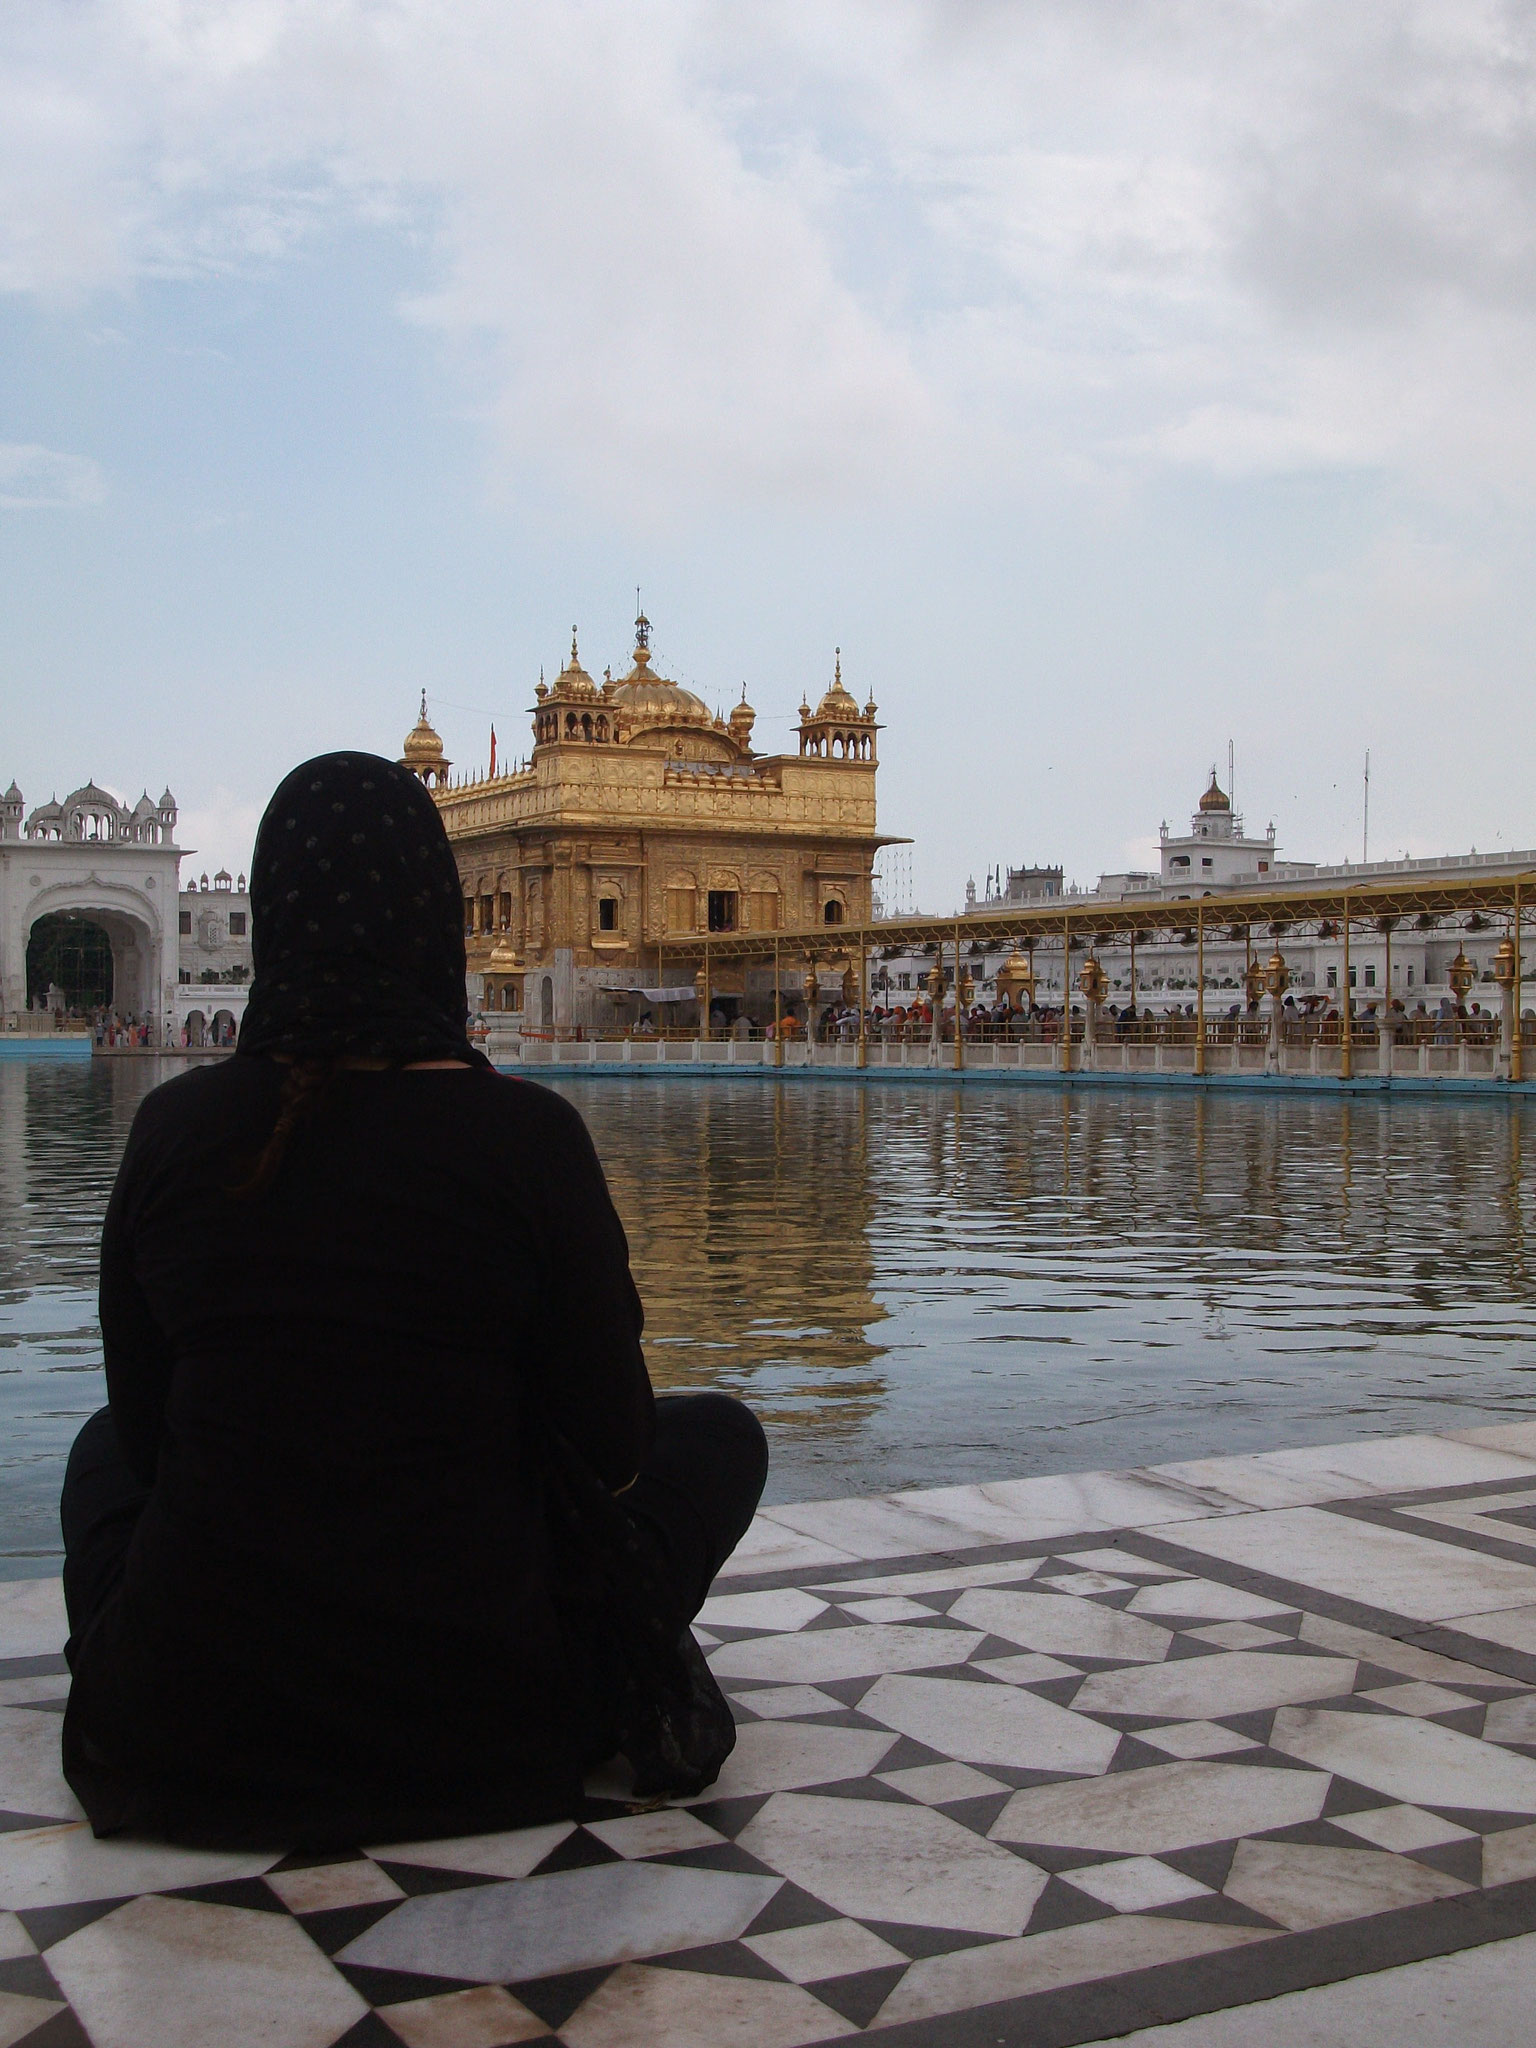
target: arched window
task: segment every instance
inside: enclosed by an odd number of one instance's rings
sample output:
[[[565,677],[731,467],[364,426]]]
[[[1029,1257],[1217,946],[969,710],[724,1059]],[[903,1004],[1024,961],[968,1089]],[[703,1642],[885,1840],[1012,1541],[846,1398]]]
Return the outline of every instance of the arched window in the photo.
[[[824,924],[831,925],[841,924],[844,920],[844,907],[840,899],[832,898],[825,903],[823,911]]]

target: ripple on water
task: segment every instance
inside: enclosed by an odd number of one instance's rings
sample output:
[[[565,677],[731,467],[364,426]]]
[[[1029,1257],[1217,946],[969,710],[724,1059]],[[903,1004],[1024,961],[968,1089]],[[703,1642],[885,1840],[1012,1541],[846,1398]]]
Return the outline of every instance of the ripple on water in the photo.
[[[1536,1127],[1528,1110],[1483,1100],[1367,1102],[1318,1098],[669,1080],[559,1083],[590,1123],[628,1233],[647,1312],[647,1352],[658,1387],[724,1386],[750,1397],[773,1436],[772,1498],[784,1499],[1165,1459],[1498,1419],[1536,1409],[1536,1292],[1528,1231],[1536,1189]],[[0,1074],[0,1549],[53,1548],[58,1479],[73,1430],[103,1396],[93,1294],[100,1219],[134,1106],[157,1075],[150,1061],[79,1066],[7,1061]]]

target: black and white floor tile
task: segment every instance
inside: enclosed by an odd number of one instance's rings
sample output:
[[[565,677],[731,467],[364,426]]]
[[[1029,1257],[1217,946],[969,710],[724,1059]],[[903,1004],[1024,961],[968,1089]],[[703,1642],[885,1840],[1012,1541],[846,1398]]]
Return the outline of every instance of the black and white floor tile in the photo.
[[[739,1717],[740,1743],[716,1787],[689,1804],[633,1811],[618,1773],[595,1778],[584,1821],[454,1841],[373,1844],[325,1861],[94,1841],[58,1772],[62,1617],[56,1580],[0,1584],[0,2048],[399,2048],[482,2048],[555,2039],[573,2048],[787,2048],[871,2033],[893,2048],[1140,2041],[1168,2048],[1385,2040],[1415,2025],[1415,2040],[1478,2041],[1524,2041],[1536,1999],[1536,1422],[1488,1430],[772,1509],[759,1519],[700,1618],[699,1631]]]

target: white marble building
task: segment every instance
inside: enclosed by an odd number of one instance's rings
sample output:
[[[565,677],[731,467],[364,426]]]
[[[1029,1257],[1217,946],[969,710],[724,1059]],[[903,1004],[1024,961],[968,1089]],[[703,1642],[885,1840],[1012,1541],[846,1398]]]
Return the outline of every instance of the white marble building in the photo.
[[[171,1027],[177,990],[177,936],[173,925],[181,850],[175,845],[176,803],[168,789],[157,804],[145,794],[131,807],[90,781],[61,802],[53,799],[27,814],[23,794],[13,781],[0,802],[0,1014],[12,1029],[28,1010],[27,948],[35,927],[47,917],[75,915],[106,932],[111,946],[114,1008]]]
[[[49,989],[28,985],[28,946],[39,926],[54,918],[80,921],[105,933],[111,949],[111,1009],[120,1017],[152,1022],[158,1042],[205,1044],[237,1029],[246,1004],[251,973],[250,904],[245,879],[222,870],[179,887],[179,864],[189,850],[175,845],[176,801],[167,789],[157,804],[145,794],[131,806],[93,782],[27,812],[23,794],[14,782],[0,800],[0,1020],[7,1029],[25,1028],[29,1012],[49,1007]],[[55,987],[51,996],[59,1002],[68,992]]]
[[[1327,865],[1281,859],[1273,823],[1260,835],[1249,835],[1214,771],[1184,834],[1161,825],[1159,870],[1103,874],[1092,891],[1071,888],[1058,893],[1081,930],[1098,905],[1192,902],[1301,880],[1328,886],[1516,874],[1536,868],[1536,850]],[[1402,920],[1390,934],[1390,988],[1412,1014],[1421,1003],[1432,1012],[1452,994],[1446,971],[1461,949],[1477,976],[1466,1003],[1497,1012],[1499,997],[1492,966],[1504,929],[1496,919],[1471,928],[1423,920]],[[1346,968],[1342,935],[1320,936],[1312,927],[1290,931],[1281,940],[1295,998],[1337,999],[1348,985],[1361,1012],[1383,1002],[1388,991],[1388,933],[1354,929]],[[1134,997],[1136,1009],[1169,1010],[1193,1007],[1198,994],[1193,924],[1185,937],[1175,928],[1167,938],[1138,940],[1135,951]],[[1218,1016],[1246,1001],[1242,978],[1251,958],[1265,959],[1275,944],[1266,927],[1249,935],[1218,923],[1207,906],[1204,956],[1206,1014]],[[875,1001],[902,1006],[922,993],[931,958],[895,951],[872,962]],[[1099,945],[1098,956],[1110,981],[1108,1001],[1123,1008],[1133,997],[1130,946],[1122,940]],[[1059,1007],[1065,992],[1061,951],[1044,941],[1035,956],[1039,1002]],[[995,999],[995,974],[1009,948],[977,946],[968,964],[980,1001]],[[970,889],[966,911],[987,909]],[[1074,978],[1084,955],[1074,952]]]
[[[245,875],[236,878],[222,868],[210,879],[206,872],[182,889],[178,904],[178,986],[175,1007],[176,1030],[194,1044],[217,1043],[237,1031],[246,1006],[252,970],[250,899]]]

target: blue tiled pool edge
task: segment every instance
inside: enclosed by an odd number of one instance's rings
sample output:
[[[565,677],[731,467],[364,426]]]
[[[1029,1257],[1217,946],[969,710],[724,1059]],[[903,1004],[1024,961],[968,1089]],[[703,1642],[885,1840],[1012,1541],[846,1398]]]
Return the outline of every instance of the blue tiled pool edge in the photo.
[[[498,1061],[496,1070],[530,1079],[616,1077],[638,1080],[734,1080],[942,1086],[1025,1087],[1057,1089],[1194,1089],[1286,1095],[1466,1096],[1523,1101],[1536,1100],[1536,1081],[1509,1082],[1481,1077],[1407,1077],[1357,1076],[1345,1081],[1333,1076],[1241,1074],[1144,1073],[933,1068],[856,1068],[840,1066],[771,1067],[754,1063],[575,1061],[526,1063]]]

